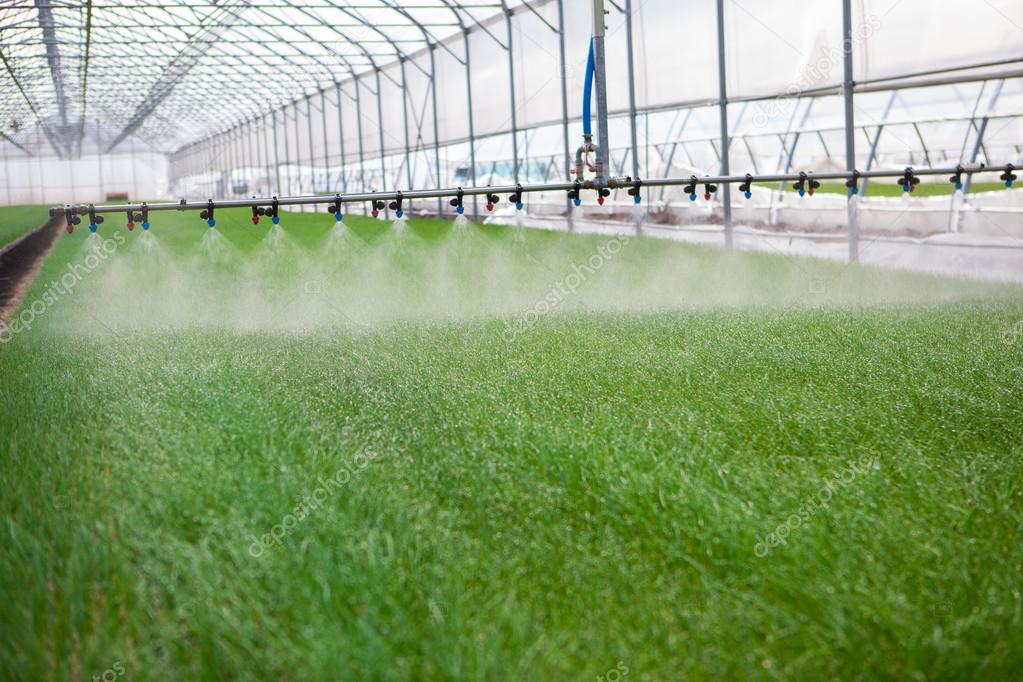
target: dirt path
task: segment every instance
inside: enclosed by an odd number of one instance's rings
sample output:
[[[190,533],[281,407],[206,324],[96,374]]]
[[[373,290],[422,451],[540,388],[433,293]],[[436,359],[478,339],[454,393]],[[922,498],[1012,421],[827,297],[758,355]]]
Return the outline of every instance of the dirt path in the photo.
[[[18,307],[29,285],[38,272],[46,256],[51,249],[62,229],[59,217],[53,219],[9,245],[4,252],[0,254],[0,320],[6,320]]]

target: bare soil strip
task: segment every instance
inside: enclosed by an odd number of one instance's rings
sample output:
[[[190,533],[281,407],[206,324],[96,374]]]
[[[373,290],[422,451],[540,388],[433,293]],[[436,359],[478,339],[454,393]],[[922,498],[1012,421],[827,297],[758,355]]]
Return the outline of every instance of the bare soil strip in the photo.
[[[6,320],[18,307],[29,285],[38,272],[61,230],[60,218],[54,218],[6,247],[0,255],[0,320]]]

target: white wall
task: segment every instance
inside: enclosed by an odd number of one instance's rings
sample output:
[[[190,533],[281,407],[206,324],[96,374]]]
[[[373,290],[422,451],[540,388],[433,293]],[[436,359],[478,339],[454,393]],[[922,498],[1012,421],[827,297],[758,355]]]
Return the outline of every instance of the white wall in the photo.
[[[134,154],[88,155],[76,160],[64,160],[54,157],[31,157],[21,154],[14,156],[8,147],[5,159],[0,157],[0,205],[37,204],[91,203],[105,200],[108,193],[127,193],[131,200],[168,198],[168,161],[166,155],[150,152],[141,152]]]

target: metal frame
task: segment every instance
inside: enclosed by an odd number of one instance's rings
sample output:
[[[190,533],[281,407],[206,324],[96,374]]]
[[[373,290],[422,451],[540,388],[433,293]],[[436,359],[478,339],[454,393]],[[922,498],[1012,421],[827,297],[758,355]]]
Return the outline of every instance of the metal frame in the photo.
[[[377,177],[367,164],[379,161],[379,187],[391,191],[403,188],[409,198],[415,178],[413,160],[432,154],[432,174],[442,184],[436,52],[441,50],[464,68],[468,109],[466,138],[442,143],[468,142],[471,186],[479,186],[476,121],[473,110],[472,44],[475,39],[491,40],[507,54],[512,176],[519,178],[523,165],[520,122],[515,53],[518,14],[535,16],[558,37],[562,105],[563,171],[570,169],[572,93],[567,92],[566,17],[564,0],[439,0],[428,2],[389,0],[218,0],[139,0],[131,5],[107,0],[12,0],[1,8],[0,85],[10,83],[10,96],[0,101],[0,125],[13,120],[35,123],[19,131],[0,131],[0,145],[29,154],[47,154],[41,136],[61,159],[81,156],[87,117],[111,127],[102,143],[108,152],[160,139],[159,150],[171,153],[172,177],[198,172],[219,173],[221,185],[232,169],[260,167],[277,195],[293,194],[307,146],[314,191],[332,189],[318,186],[317,159],[321,157],[327,180],[339,150],[341,176],[333,187],[347,193],[350,184],[365,190]],[[597,185],[613,173],[613,163],[641,176],[640,152],[638,118],[661,110],[716,106],[720,116],[719,156],[721,177],[729,177],[734,143],[729,131],[728,105],[788,97],[785,93],[729,98],[726,83],[724,0],[717,0],[719,94],[715,100],[685,101],[640,109],[636,103],[632,15],[643,3],[608,4],[625,16],[628,66],[628,109],[608,111],[603,64],[604,0],[591,0],[597,62],[596,86],[600,172]],[[845,105],[845,165],[848,173],[855,169],[855,94],[911,87],[1023,77],[1023,57],[854,83],[851,0],[843,0],[844,75],[841,84],[808,89],[798,94],[812,102],[818,97],[841,94]],[[324,140],[329,136],[327,89],[335,89],[340,150],[314,148],[313,98],[318,96]],[[385,139],[384,98],[391,85],[401,92],[403,131],[392,145]],[[972,116],[976,132],[970,163],[979,158],[1000,85],[983,116]],[[346,146],[344,112],[354,104],[358,143],[357,176]],[[630,136],[624,154],[607,137],[609,117],[628,117]],[[421,115],[407,90],[410,67],[428,81]],[[849,259],[858,256],[857,197],[849,199]],[[732,237],[730,182],[723,182],[724,237],[728,245]],[[790,170],[803,126],[790,126],[786,170]],[[365,122],[378,125],[377,139],[367,145],[363,135]],[[870,143],[870,171],[887,113]],[[476,193],[468,192],[474,217],[480,216]],[[678,147],[690,154],[682,140],[672,143],[668,167]],[[305,118],[309,145],[302,144],[301,117]],[[450,211],[439,194],[436,213]],[[573,205],[566,199],[566,215],[571,228]],[[144,44],[146,49],[126,51],[124,45]],[[664,187],[668,177],[643,184]],[[282,186],[282,165],[287,171],[287,186]],[[400,148],[404,161],[392,163]],[[423,141],[432,126],[432,142]]]

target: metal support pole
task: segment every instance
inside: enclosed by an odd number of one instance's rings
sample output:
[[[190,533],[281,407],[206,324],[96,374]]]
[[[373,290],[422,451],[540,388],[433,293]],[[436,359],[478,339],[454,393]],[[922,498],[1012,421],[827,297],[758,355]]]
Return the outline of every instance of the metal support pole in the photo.
[[[268,130],[270,126],[267,119],[267,115],[265,113],[262,117],[261,131],[263,140],[262,153],[262,163],[267,190],[268,195],[278,194],[280,190],[271,191],[270,186],[272,179],[270,159],[270,155],[271,147],[270,147]]]
[[[608,132],[608,115],[605,48],[604,42],[605,36],[605,19],[604,0],[593,0],[593,24],[592,28],[594,61],[594,75],[597,104],[597,135],[599,143],[597,177],[596,182],[598,186],[604,186],[611,173],[610,160],[610,144]]]
[[[730,172],[730,143],[728,125],[727,73],[726,64],[725,37],[724,0],[717,0],[718,65],[719,75],[719,95],[721,150],[721,174],[727,176]],[[731,194],[731,186],[727,184],[723,188],[723,216],[725,243],[726,248],[731,248],[733,244],[733,236]]]
[[[341,85],[339,81],[336,85],[336,90],[338,113],[338,123],[341,159],[340,163],[341,173],[341,184],[343,192],[347,192],[346,154],[345,149]]]
[[[430,63],[431,81],[429,85],[431,92],[433,122],[433,133],[434,137],[433,141],[435,165],[435,181],[439,186],[442,182],[440,176],[440,154],[438,113],[436,80],[437,82],[435,52],[436,44],[431,43],[429,47],[430,53]],[[443,203],[443,198],[437,198],[437,212],[439,216],[442,211]]]
[[[476,165],[476,142],[474,125],[472,79],[471,74],[471,57],[469,43],[470,30],[466,28],[463,33],[465,48],[465,58],[468,120],[471,175],[472,185],[476,186],[477,182]],[[477,198],[473,196],[473,220],[478,221],[479,215]]]
[[[511,115],[511,126],[513,157],[513,175],[515,182],[519,181],[518,133],[515,88],[514,59],[512,19],[513,11],[505,7],[507,34],[507,44]]]
[[[307,125],[309,141],[309,149],[310,153],[309,162],[309,168],[311,188],[311,193],[315,194],[317,191],[315,165],[315,151],[313,143],[313,132],[312,113],[311,109],[312,105],[312,96],[310,95],[306,98],[307,112]]]
[[[320,102],[322,130],[323,136],[322,141],[324,160],[323,158],[325,179],[324,186],[324,191],[330,191],[332,186],[330,174],[328,135],[328,130],[326,106],[327,101],[326,98],[325,90],[320,90]]]
[[[378,134],[380,154],[380,161],[382,177],[381,182],[381,191],[387,190],[387,180],[385,150],[383,128],[384,124],[382,110],[382,95],[380,75],[380,68],[375,69],[378,122]],[[385,204],[384,213],[385,218],[389,218],[389,208]]]
[[[843,40],[844,62],[844,81],[843,85],[845,112],[846,159],[846,170],[852,172],[856,168],[854,102],[853,45],[852,0],[843,0]],[[859,225],[858,220],[858,195],[848,195],[847,202],[849,252],[849,262],[858,262]]]
[[[292,105],[294,116],[294,129],[296,137],[295,142],[295,148],[296,154],[293,172],[289,173],[289,189],[290,193],[295,194],[295,190],[291,189],[290,180],[292,177],[296,177],[298,186],[298,194],[305,194],[302,182],[303,176],[301,170],[301,147],[299,113],[299,101],[295,100]]]
[[[561,78],[561,90],[563,117],[562,127],[564,162],[564,177],[568,178],[572,165],[572,160],[569,139],[569,127],[568,123],[569,117],[567,87],[567,71],[565,41],[565,26],[563,0],[558,0],[557,4],[558,16],[558,30]],[[568,231],[572,231],[574,227],[573,214],[574,203],[566,195],[566,218]]]
[[[408,101],[407,78],[405,60],[405,56],[399,58],[400,71],[402,86],[401,90],[404,137],[405,165],[407,189],[411,189],[413,185],[411,158],[411,145],[409,133]]]
[[[280,171],[280,164],[278,144],[277,125],[277,120],[276,109],[272,113],[273,138],[274,160],[275,174],[277,189],[273,194],[282,194],[282,189]]]
[[[363,137],[361,97],[361,84],[359,78],[355,77],[356,107],[356,114],[360,175],[360,191],[367,192],[365,172],[365,157]],[[363,209],[365,215],[369,213],[364,204]]]
[[[101,125],[99,120],[97,117],[96,126],[96,144],[97,164],[98,190],[98,195],[97,199],[105,198],[105,185],[103,175],[103,156],[101,153]]]
[[[635,85],[634,52],[633,43],[632,0],[625,0],[626,24],[627,58],[629,93],[629,113],[632,157],[632,178],[639,178],[639,158],[637,128],[637,115]],[[723,169],[723,174],[728,174],[727,164]],[[719,16],[721,12],[721,4],[724,0],[719,0]],[[722,70],[724,63],[722,55],[720,60]],[[720,52],[723,56],[723,41]],[[722,85],[722,100],[725,97]],[[719,30],[721,20],[719,17]]]

